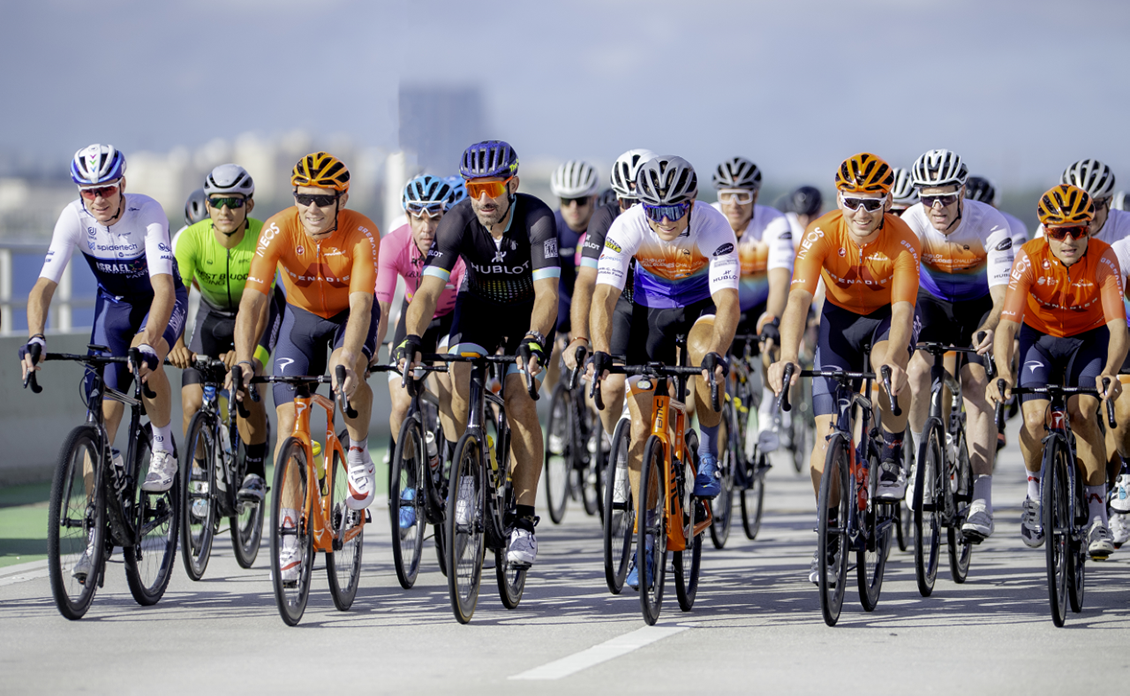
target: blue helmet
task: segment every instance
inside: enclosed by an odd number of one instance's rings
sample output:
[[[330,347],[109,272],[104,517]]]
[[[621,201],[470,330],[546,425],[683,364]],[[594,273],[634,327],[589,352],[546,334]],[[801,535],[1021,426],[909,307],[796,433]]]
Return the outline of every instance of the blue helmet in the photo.
[[[445,178],[446,183],[451,187],[451,192],[449,196],[447,207],[449,209],[458,203],[467,198],[467,192],[464,179],[460,176],[454,176]]]
[[[408,210],[410,206],[417,208],[429,208],[442,205],[445,211],[450,194],[450,185],[442,178],[427,174],[415,177],[408,181],[402,193],[402,208]]]
[[[517,174],[519,162],[517,154],[508,143],[498,140],[491,140],[477,143],[467,148],[463,154],[460,165],[460,175],[465,179],[492,177],[499,177],[508,178]]]
[[[111,145],[93,144],[76,152],[71,163],[70,172],[72,180],[80,186],[87,186],[115,181],[123,177],[126,168],[125,156]]]

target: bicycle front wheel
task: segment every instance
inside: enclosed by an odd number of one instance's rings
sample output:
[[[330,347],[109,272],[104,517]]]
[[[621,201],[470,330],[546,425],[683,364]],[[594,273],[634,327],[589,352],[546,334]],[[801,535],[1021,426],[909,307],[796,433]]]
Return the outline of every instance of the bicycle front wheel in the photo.
[[[944,475],[944,463],[940,439],[942,431],[937,421],[933,421],[920,444],[916,468],[914,494],[912,498],[915,572],[918,589],[922,597],[930,596],[934,587],[938,569],[941,533],[941,515],[944,508],[944,488],[948,483]]]
[[[234,554],[238,564],[245,569],[251,568],[256,560],[262,541],[265,499],[260,501],[241,499],[237,501],[236,514],[230,519],[230,533]],[[243,461],[246,455],[246,445],[240,441],[239,450],[240,460]],[[270,423],[268,419],[266,441],[270,443]]]
[[[179,525],[182,518],[181,476],[174,476],[170,489],[161,493],[147,493],[141,488],[152,452],[152,428],[148,423],[139,432],[135,445],[133,469],[137,476],[134,504],[135,545],[124,551],[127,581],[134,599],[143,606],[153,605],[159,601],[168,585],[175,562]]]
[[[345,611],[351,607],[358,589],[362,560],[365,510],[350,510],[345,501],[349,499],[348,472],[340,451],[335,448],[332,453],[332,459],[329,467],[333,480],[330,503],[330,531],[333,535],[333,551],[326,554],[326,563],[331,595],[338,610]],[[343,430],[339,435],[340,441],[347,441],[348,434]]]
[[[606,583],[612,594],[620,594],[632,559],[635,539],[635,511],[629,479],[628,452],[630,433],[630,420],[622,417],[617,423],[612,440],[612,446],[605,469],[604,502],[604,515],[605,523],[603,528],[604,564]]]
[[[967,578],[974,544],[964,536],[962,530],[972,498],[972,484],[973,476],[967,446],[963,430],[958,430],[954,433],[957,456],[956,461],[947,461],[950,473],[947,489],[947,515],[951,522],[947,529],[947,542],[952,580],[956,583],[964,583]]]
[[[91,425],[82,425],[71,431],[61,450],[53,478],[48,519],[48,566],[52,591],[58,610],[66,619],[77,620],[84,616],[92,601],[101,578],[105,548],[105,512],[99,467],[104,466],[98,444],[98,431]]]
[[[742,519],[744,531],[748,539],[754,540],[759,532],[763,510],[764,494],[764,476],[768,469],[767,456],[759,451],[756,451],[756,457],[750,469],[750,487],[742,490],[740,498]]]
[[[425,477],[430,477],[431,471],[425,471],[427,454],[425,441],[419,420],[414,416],[404,420],[399,432],[391,463],[391,484],[389,492],[389,507],[394,565],[399,583],[405,589],[412,589],[419,572],[427,523],[425,508],[425,499],[428,494],[425,485]]]
[[[873,611],[877,605],[882,585],[886,561],[890,551],[892,532],[898,503],[884,503],[876,501],[874,495],[878,487],[879,467],[878,457],[872,453],[869,460],[868,482],[864,482],[860,485],[868,486],[867,495],[872,502],[870,509],[862,512],[860,518],[863,522],[863,538],[857,549],[857,577],[861,603],[866,612]]]
[[[1070,473],[1068,468],[1075,464],[1068,461],[1067,448],[1058,436],[1053,436],[1045,452],[1044,476],[1041,491],[1043,524],[1046,548],[1047,582],[1053,622],[1058,627],[1062,627],[1066,620],[1068,592],[1068,578],[1072,574],[1074,562],[1071,544],[1074,522],[1070,513]]]
[[[271,536],[272,578],[276,601],[281,617],[287,625],[296,626],[302,618],[309,596],[314,558],[312,524],[307,512],[307,500],[310,495],[306,456],[302,443],[292,436],[284,442],[276,462],[271,513]]]
[[[1072,571],[1068,577],[1068,591],[1071,609],[1073,613],[1081,612],[1083,605],[1085,585],[1085,565],[1089,556],[1085,534],[1072,534],[1070,546],[1072,557]],[[1076,471],[1074,478],[1075,518],[1081,530],[1087,530],[1088,508],[1081,472]]]
[[[553,524],[560,524],[564,516],[572,479],[572,412],[571,393],[566,389],[564,384],[560,383],[555,388],[552,395],[546,431],[543,480],[545,484],[546,503]]]
[[[682,456],[688,461],[679,464],[683,469],[683,492],[682,501],[684,534],[689,537],[685,550],[673,552],[673,564],[676,593],[679,605],[682,611],[687,612],[693,608],[699,582],[703,541],[703,533],[693,534],[693,527],[698,521],[706,519],[705,503],[692,495],[696,470],[692,454],[685,449]]]
[[[588,407],[582,394],[577,399],[580,422],[577,431],[584,439],[585,452],[577,454],[587,463],[584,467],[577,467],[579,477],[578,488],[586,514],[592,516],[601,513],[603,498],[603,487],[601,481],[604,455],[603,448],[603,428],[600,420],[596,413]]]
[[[653,435],[647,439],[640,475],[638,508],[637,559],[641,608],[645,622],[654,626],[660,615],[665,581],[667,554],[667,523],[664,484],[665,455],[663,445],[657,436]]]
[[[449,595],[456,620],[465,624],[471,620],[476,607],[481,584],[484,553],[485,507],[485,491],[482,462],[484,454],[481,443],[475,436],[465,433],[457,443],[453,458],[447,505],[446,532],[444,541],[446,546]]]
[[[181,529],[181,555],[185,569],[190,579],[197,581],[201,579],[208,564],[216,529],[215,521],[216,511],[213,488],[216,480],[215,464],[217,447],[215,439],[215,414],[200,410],[191,419],[179,472],[182,482],[183,499],[182,504],[183,517]]]
[[[832,627],[837,623],[842,607],[847,581],[849,554],[849,539],[847,531],[850,523],[852,486],[849,465],[851,455],[848,442],[841,433],[837,432],[831,438],[828,445],[824,471],[821,477],[818,514],[817,583],[819,587],[822,613],[826,624]]]
[[[722,444],[719,450],[719,471],[721,475],[721,490],[712,507],[714,513],[710,530],[711,541],[716,549],[724,548],[729,536],[733,520],[734,472],[735,467],[740,466],[740,448],[736,434],[731,433],[731,423],[735,422],[732,402],[728,401],[724,403],[719,440]]]

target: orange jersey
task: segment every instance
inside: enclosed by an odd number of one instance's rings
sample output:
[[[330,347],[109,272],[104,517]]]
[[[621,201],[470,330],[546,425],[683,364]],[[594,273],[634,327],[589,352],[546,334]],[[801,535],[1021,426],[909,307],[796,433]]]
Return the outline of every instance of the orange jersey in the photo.
[[[1041,237],[1025,243],[1017,254],[1012,268],[1001,318],[1028,325],[1041,333],[1058,337],[1071,337],[1102,326],[1113,320],[1125,321],[1126,314],[1122,300],[1121,272],[1115,252],[1107,243],[1093,238],[1089,240],[1087,250],[1081,259],[1071,266],[1064,266],[1052,253],[1046,239]]]
[[[300,221],[298,207],[292,207],[275,215],[264,223],[245,287],[269,294],[276,268],[280,269],[288,304],[299,307],[324,318],[330,318],[348,309],[350,292],[363,292],[372,294],[376,281],[379,247],[379,233],[375,224],[366,216],[350,210],[341,210],[338,214],[338,229],[317,243],[307,235]]]
[[[861,247],[852,240],[841,210],[824,215],[809,225],[803,237],[798,243],[791,288],[800,288],[814,294],[820,277],[824,278],[827,300],[839,307],[861,315],[867,315],[884,306],[903,301],[915,304],[919,286],[920,241],[906,224],[893,214],[885,214],[883,226],[875,240]]]

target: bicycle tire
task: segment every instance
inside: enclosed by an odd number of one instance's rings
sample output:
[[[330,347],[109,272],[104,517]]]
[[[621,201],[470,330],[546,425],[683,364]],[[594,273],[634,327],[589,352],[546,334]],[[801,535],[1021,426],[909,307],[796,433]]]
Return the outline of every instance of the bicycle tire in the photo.
[[[446,522],[433,524],[433,540],[437,556],[438,563],[441,574],[447,578],[446,549],[444,536],[446,533]]]
[[[951,576],[954,582],[958,584],[964,583],[968,576],[974,544],[967,540],[962,530],[971,500],[972,484],[973,477],[964,430],[958,429],[955,434],[956,441],[957,461],[947,463],[954,468],[950,479],[951,485],[947,487],[947,516],[952,520],[947,529],[947,544]]]
[[[741,491],[740,502],[744,533],[749,540],[755,540],[760,528],[763,510],[764,494],[764,476],[768,468],[767,455],[757,450],[755,457],[755,465],[750,468],[750,486]]]
[[[137,479],[134,495],[134,517],[135,543],[132,548],[123,549],[128,586],[136,602],[144,607],[156,604],[162,597],[168,585],[176,559],[176,551],[179,534],[179,524],[182,518],[181,503],[183,499],[180,489],[181,476],[174,476],[171,487],[167,491],[159,493],[146,493],[141,489],[152,446],[152,425],[147,424],[139,430],[135,445],[133,470]]]
[[[821,477],[818,507],[818,530],[817,565],[821,610],[825,623],[831,627],[837,623],[841,612],[847,581],[849,550],[847,530],[850,522],[851,496],[843,494],[852,490],[849,466],[850,457],[849,446],[842,433],[836,432],[831,437],[828,445],[824,470]],[[829,517],[829,505],[838,489],[837,519],[834,523]],[[829,574],[834,580],[829,583]]]
[[[905,498],[898,505],[898,512],[897,523],[895,527],[896,535],[896,543],[901,553],[907,551],[913,536],[911,529],[913,525],[912,501]],[[904,435],[904,443],[908,443],[903,449],[904,455],[904,464],[903,468],[907,481],[912,481],[916,474],[914,465],[915,453],[913,449],[909,444],[914,441],[909,423],[908,422]]]
[[[545,487],[546,503],[553,524],[562,524],[572,483],[572,413],[571,394],[561,382],[554,389],[550,402],[549,414],[546,429],[543,479]]]
[[[578,473],[578,490],[587,516],[595,516],[601,512],[603,499],[599,476],[603,469],[602,464],[603,455],[602,442],[603,429],[600,420],[592,410],[588,408],[584,398],[581,396],[576,399],[581,418],[577,432],[584,437],[584,452],[574,459],[580,458],[586,466],[574,468]]]
[[[482,445],[476,437],[465,432],[455,447],[448,497],[445,541],[447,561],[449,594],[453,612],[458,622],[467,624],[474,614],[481,586],[484,551],[485,507]],[[459,513],[459,502],[464,503],[464,515]],[[471,489],[461,495],[463,488]],[[464,478],[471,483],[464,484]]]
[[[106,514],[103,502],[102,469],[103,463],[98,444],[100,438],[97,429],[90,425],[80,425],[70,432],[59,453],[52,483],[48,522],[48,568],[53,597],[60,614],[71,621],[81,619],[89,608],[99,585],[104,566]],[[81,581],[73,575],[74,568],[88,548],[90,552],[90,570]],[[87,476],[88,460],[92,471]]]
[[[400,585],[405,589],[412,589],[420,569],[427,522],[425,504],[428,493],[425,483],[432,473],[425,470],[427,458],[426,446],[420,421],[413,416],[404,420],[399,432],[390,465],[389,509],[394,567]],[[404,499],[405,491],[412,491],[409,500]],[[402,517],[411,524],[402,526]]]
[[[681,610],[687,612],[692,610],[697,593],[701,568],[701,560],[703,541],[703,534],[691,535],[687,548],[682,551],[673,552],[673,568],[677,599]],[[682,503],[685,517],[684,529],[693,530],[694,522],[705,517],[704,503],[692,495],[695,475],[695,467],[692,459],[687,463],[681,463],[684,473]],[[684,450],[684,457],[691,454]]]
[[[182,560],[187,574],[194,582],[202,578],[208,564],[215,535],[216,503],[214,490],[216,478],[215,466],[216,450],[215,434],[217,415],[200,410],[191,419],[180,466],[181,488],[183,494],[180,548]],[[197,507],[203,508],[203,515],[197,514]],[[199,507],[194,504],[198,500],[203,502]]]
[[[1067,582],[1072,570],[1071,566],[1070,539],[1074,523],[1069,514],[1068,466],[1065,447],[1058,436],[1053,436],[1045,450],[1046,460],[1041,490],[1042,519],[1046,548],[1047,583],[1053,623],[1059,628],[1065,624],[1067,601]]]
[[[347,611],[354,601],[359,585],[363,555],[365,510],[350,510],[345,501],[349,498],[348,471],[344,459],[338,450],[334,449],[331,456],[329,469],[332,482],[330,489],[330,519],[329,530],[333,537],[333,551],[326,554],[326,565],[330,591],[336,608],[340,611]],[[340,442],[347,442],[348,433],[344,429],[338,436]]]
[[[635,509],[629,480],[628,455],[631,421],[627,418],[622,418],[617,422],[612,440],[612,447],[605,467],[606,473],[603,538],[605,579],[610,592],[615,595],[621,592],[632,560],[635,543]]]
[[[712,506],[714,514],[709,530],[712,543],[716,549],[723,549],[730,535],[733,520],[734,470],[736,466],[740,466],[740,452],[736,436],[730,437],[731,424],[735,422],[732,403],[728,399],[724,404],[718,440],[723,443],[719,450],[718,469],[721,475],[721,489]]]
[[[869,510],[862,513],[860,518],[863,522],[864,535],[857,547],[857,578],[861,604],[866,612],[871,612],[876,608],[881,592],[885,571],[885,567],[891,544],[892,528],[896,504],[879,502],[874,497],[878,487],[879,463],[877,454],[873,452],[869,456],[867,494],[872,503]]]
[[[800,400],[796,405],[792,419],[792,438],[789,449],[795,472],[799,475],[806,473],[808,464],[813,447],[814,426],[810,380],[802,380],[799,388]]]
[[[305,451],[300,440],[291,436],[283,444],[276,462],[271,513],[271,538],[272,580],[277,606],[281,617],[287,625],[294,626],[301,620],[309,597],[314,558],[312,524],[307,507],[309,481]],[[297,576],[293,583],[283,581],[280,554],[284,537],[294,537],[299,551]],[[285,509],[295,510],[299,520],[286,520],[281,512]],[[298,505],[293,508],[283,508],[284,500]],[[293,521],[293,526],[286,524]],[[288,478],[292,479],[288,486]]]
[[[1068,586],[1069,602],[1073,613],[1078,613],[1082,611],[1085,591],[1085,566],[1089,556],[1084,534],[1073,535],[1071,541],[1071,548],[1073,560],[1072,571],[1068,576]],[[1084,488],[1083,479],[1079,472],[1075,470],[1074,485],[1076,520],[1083,530],[1087,530],[1088,507]]]
[[[941,425],[934,418],[927,427],[925,436],[920,444],[917,462],[914,494],[912,500],[914,527],[914,553],[916,582],[921,596],[928,597],[932,593],[936,580],[940,553],[941,531],[941,512],[944,507],[943,488],[946,479],[942,473],[943,455],[939,438],[941,431]]]
[[[667,523],[663,472],[665,468],[665,455],[662,443],[657,436],[652,435],[647,439],[640,473],[638,511],[637,556],[643,555],[644,559],[637,559],[641,608],[645,622],[653,626],[660,616],[665,581],[667,554]],[[652,537],[652,572],[648,573],[646,560],[647,538]],[[650,506],[647,502],[654,488],[654,501]]]
[[[229,528],[234,555],[241,568],[250,569],[254,564],[261,546],[266,495],[263,500],[255,500],[237,499],[235,514],[231,517]],[[240,464],[236,471],[246,473],[246,444],[240,438],[237,452]],[[269,461],[269,444],[271,440],[271,422],[267,418],[265,440],[268,449],[264,454],[264,461]],[[264,485],[266,485],[266,471],[264,466]]]

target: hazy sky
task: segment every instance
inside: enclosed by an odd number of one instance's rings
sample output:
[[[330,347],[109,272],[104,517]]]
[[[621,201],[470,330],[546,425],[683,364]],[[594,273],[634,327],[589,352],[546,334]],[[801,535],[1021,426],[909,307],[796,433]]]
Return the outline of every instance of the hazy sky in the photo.
[[[1114,166],[1121,188],[1130,189],[1130,96],[1130,3],[1123,0],[829,0],[723,1],[613,0],[468,2],[464,0],[202,0],[195,2],[37,0],[5,3],[0,80],[0,157],[29,154],[67,161],[75,149],[98,140],[126,150],[166,150],[250,131],[271,135],[301,127],[321,136],[346,134],[359,144],[395,148],[398,82],[480,85],[492,135],[510,141],[524,158],[592,158],[607,162],[633,146],[680,154],[704,171],[734,153],[755,159],[770,179],[828,184],[839,160],[866,149],[904,167],[929,147],[957,149],[973,172],[993,177],[1003,186],[1054,184],[1067,163],[1095,156]]]

